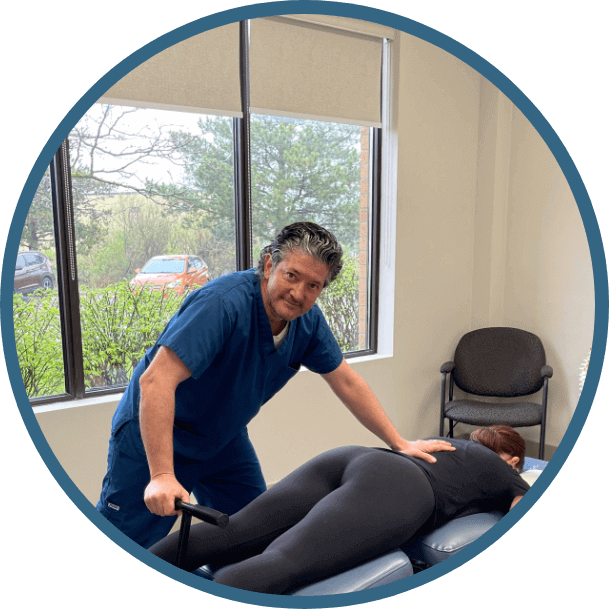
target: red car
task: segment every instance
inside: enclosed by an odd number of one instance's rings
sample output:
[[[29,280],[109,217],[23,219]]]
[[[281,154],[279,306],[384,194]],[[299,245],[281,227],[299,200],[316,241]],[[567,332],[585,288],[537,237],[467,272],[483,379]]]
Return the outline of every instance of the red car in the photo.
[[[142,269],[136,269],[137,275],[130,282],[132,286],[145,286],[152,289],[165,290],[173,290],[180,294],[195,287],[205,285],[209,279],[208,267],[200,257],[187,255],[163,255],[151,258]]]

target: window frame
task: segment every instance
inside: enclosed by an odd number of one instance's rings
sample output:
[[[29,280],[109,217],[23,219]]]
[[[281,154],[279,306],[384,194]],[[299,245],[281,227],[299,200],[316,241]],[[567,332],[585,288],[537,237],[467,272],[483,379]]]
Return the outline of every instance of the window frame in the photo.
[[[54,155],[50,167],[55,245],[57,261],[57,280],[65,377],[65,392],[61,394],[28,398],[33,408],[43,406],[105,396],[115,396],[125,391],[126,385],[85,389],[85,383],[78,285],[77,258],[75,249],[74,218],[68,136]],[[383,131],[389,124],[389,102],[391,93],[388,76],[391,72],[389,49],[390,41],[384,40],[381,90],[382,118],[383,128],[371,127],[369,226],[368,283],[369,287],[368,308],[368,348],[345,353],[345,359],[368,358],[372,356],[391,356],[393,348],[392,340],[381,339],[383,343],[382,354],[379,350],[380,317],[383,309],[389,311],[392,318],[393,302],[390,307],[380,305],[380,285],[387,282],[386,272],[381,269],[381,239],[388,236],[389,246],[395,242],[382,226],[384,189],[388,167],[383,167],[382,152],[387,145],[383,141]],[[240,23],[240,72],[243,118],[233,118],[233,148],[235,191],[235,238],[237,271],[249,269],[255,261],[252,255],[252,231],[249,72],[249,29],[247,20]]]

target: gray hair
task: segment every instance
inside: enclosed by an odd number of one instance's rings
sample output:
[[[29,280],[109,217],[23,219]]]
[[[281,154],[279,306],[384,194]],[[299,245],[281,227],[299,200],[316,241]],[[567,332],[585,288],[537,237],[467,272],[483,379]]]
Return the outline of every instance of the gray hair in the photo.
[[[312,256],[323,263],[328,265],[330,272],[324,288],[335,280],[343,266],[342,257],[343,253],[340,245],[334,236],[327,230],[312,222],[297,222],[283,228],[272,243],[262,249],[255,273],[260,279],[264,277],[264,268],[266,256],[270,253],[274,269],[284,258],[287,253],[297,250]]]

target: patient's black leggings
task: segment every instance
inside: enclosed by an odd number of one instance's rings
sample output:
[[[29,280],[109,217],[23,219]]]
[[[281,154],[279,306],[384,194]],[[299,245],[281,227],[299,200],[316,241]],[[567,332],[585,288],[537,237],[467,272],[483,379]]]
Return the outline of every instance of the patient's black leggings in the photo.
[[[392,452],[357,446],[347,446],[326,452],[304,464],[231,517],[226,530],[207,523],[196,524],[191,529],[186,570],[192,571],[205,564],[231,564],[216,575],[215,582],[251,591],[282,594],[292,589],[329,576],[398,547],[414,536],[432,516],[435,504],[433,490],[424,473],[415,463]],[[174,562],[177,554],[178,534],[174,533],[151,547],[150,551],[169,562]]]

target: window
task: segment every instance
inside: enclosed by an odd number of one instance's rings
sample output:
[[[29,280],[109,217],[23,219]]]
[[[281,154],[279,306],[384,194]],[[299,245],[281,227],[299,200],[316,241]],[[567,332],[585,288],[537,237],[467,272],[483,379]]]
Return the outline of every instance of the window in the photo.
[[[15,269],[13,300],[13,316],[17,354],[27,395],[32,398],[65,393],[64,361],[58,296],[55,287],[57,283],[55,269],[56,265],[50,173],[47,169],[38,187],[30,208],[22,233]]]
[[[344,250],[344,269],[335,282],[323,292],[318,302],[344,353],[369,349],[368,315],[370,260],[369,255],[368,214],[370,195],[368,168],[370,161],[370,129],[354,125],[278,117],[254,115],[251,121],[252,213],[253,251],[257,252],[272,240],[282,227],[297,221],[312,221],[328,229],[336,236]]]
[[[187,294],[209,280],[235,270],[235,239],[233,169],[231,154],[222,154],[219,162],[215,152],[222,139],[232,143],[232,118],[164,110],[103,104],[96,104],[79,122],[69,135],[81,325],[86,389],[123,386],[128,382],[134,367],[158,336]],[[207,262],[208,274],[193,282],[186,261],[193,252]],[[217,187],[213,195],[204,184],[213,177]]]
[[[379,185],[381,36],[290,20],[261,19],[200,34],[153,57],[116,84],[74,127],[42,181],[26,221],[15,276],[15,328],[26,389],[33,403],[115,391],[127,384],[135,366],[155,340],[187,294],[219,276],[256,265],[260,251],[284,225],[301,220],[315,221],[335,233],[345,252],[344,271],[318,301],[344,353],[348,355],[375,352]],[[346,99],[363,98],[373,103],[331,104],[304,91],[296,100],[284,98],[285,76],[297,68],[273,63],[279,57],[300,58],[303,50],[291,46],[309,44],[309,29],[315,33],[314,45],[324,44],[329,57],[344,46],[365,51],[352,65],[353,74],[338,86],[347,92]],[[17,289],[19,265],[31,256],[38,270],[38,282],[50,267],[45,285]],[[195,61],[208,66],[203,85],[182,90]],[[239,77],[235,49],[251,57],[250,72]],[[203,56],[215,45],[222,45],[212,70]],[[317,64],[306,79],[315,91],[323,66]],[[61,249],[62,267],[50,262]],[[242,98],[235,107],[235,81]],[[361,84],[371,89],[373,94],[362,95]],[[277,51],[268,58],[268,44]],[[174,68],[161,70],[164,61]]]

